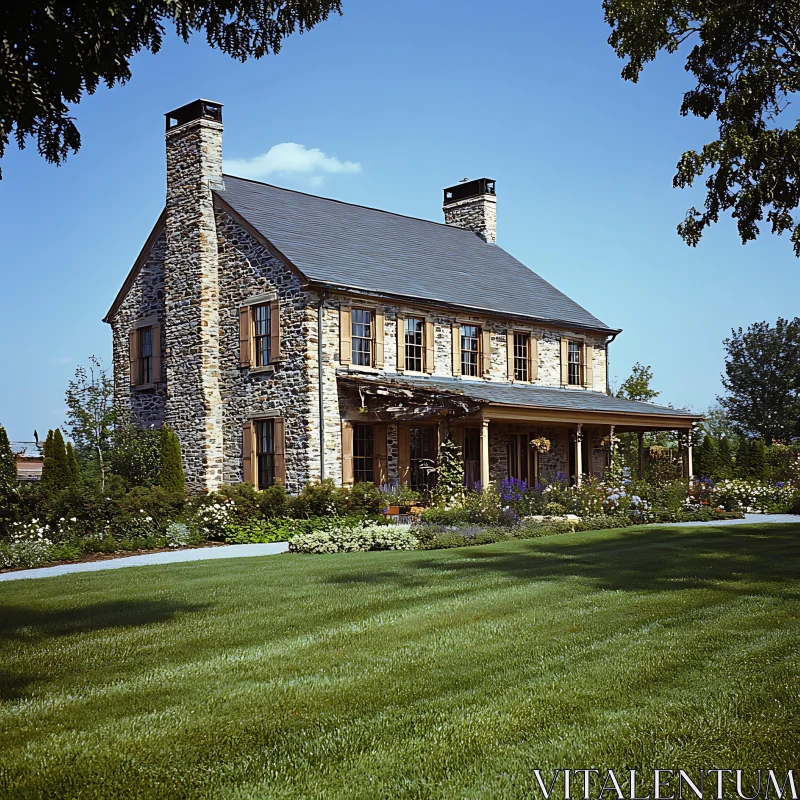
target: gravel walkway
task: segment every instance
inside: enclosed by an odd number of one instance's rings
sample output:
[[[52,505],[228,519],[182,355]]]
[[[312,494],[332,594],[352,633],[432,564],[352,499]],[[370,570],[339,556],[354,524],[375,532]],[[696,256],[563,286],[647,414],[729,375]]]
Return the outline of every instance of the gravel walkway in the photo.
[[[170,552],[163,552],[124,557],[91,562],[69,564],[26,570],[21,570],[0,574],[0,582],[25,579],[49,577],[80,572],[87,572],[137,566],[143,566],[216,559],[261,556],[282,553],[288,551],[288,542],[234,545],[181,550]]]
[[[287,552],[289,543],[282,543],[234,545],[156,553],[110,559],[100,561],[70,564],[26,570],[22,570],[0,574],[0,582],[27,579],[49,577],[73,573],[115,569],[127,567],[165,564],[227,558],[236,558],[269,555]],[[800,516],[787,514],[747,514],[744,519],[724,521],[669,523],[675,526],[720,526],[759,523],[800,523]]]

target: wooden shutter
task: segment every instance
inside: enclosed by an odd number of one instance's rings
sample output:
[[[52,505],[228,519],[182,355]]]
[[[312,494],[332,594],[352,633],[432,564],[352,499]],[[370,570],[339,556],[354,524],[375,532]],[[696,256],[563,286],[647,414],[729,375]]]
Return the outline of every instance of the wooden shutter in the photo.
[[[507,333],[507,376],[509,381],[513,381],[515,377],[514,360],[514,332],[510,330]]]
[[[397,316],[397,360],[396,371],[401,374],[405,369],[405,318],[399,314]]]
[[[538,368],[539,364],[538,347],[538,337],[532,335],[529,340],[529,380],[534,381],[538,379]]]
[[[488,376],[491,370],[491,343],[492,341],[491,332],[486,330],[481,330],[481,375],[484,377]]]
[[[285,446],[285,420],[277,417],[274,421],[273,435],[274,439],[274,462],[275,480],[276,484],[286,485],[286,469]]]
[[[250,306],[244,306],[239,308],[239,333],[240,355],[239,361],[240,367],[251,367],[251,344],[252,340],[251,329],[251,310]]]
[[[383,311],[377,310],[373,313],[374,327],[375,325],[374,338],[375,351],[374,353],[373,366],[378,369],[384,369],[384,346],[385,324],[385,316]]]
[[[452,323],[452,370],[454,376],[461,375],[461,325],[458,323]]]
[[[274,362],[283,360],[280,312],[280,301],[276,299],[270,302],[270,360]]]
[[[351,337],[352,333],[351,318],[351,307],[346,304],[340,304],[339,318],[340,336],[340,364],[350,364],[352,360],[352,344]]]
[[[129,335],[129,350],[130,372],[130,384],[133,386],[139,385],[139,341],[138,330],[134,328]]]
[[[407,485],[409,483],[410,471],[410,431],[408,425],[402,424],[398,426],[398,477],[399,483]]]
[[[561,363],[561,384],[565,386],[569,384],[568,361],[568,340],[565,338],[561,338],[560,343],[560,349],[561,355],[560,359]]]
[[[584,354],[584,386],[590,389],[593,385],[593,346],[589,344],[584,344],[583,350]]]
[[[341,428],[341,446],[342,468],[342,485],[352,485],[354,481],[353,446],[353,427],[352,423],[343,421]]]
[[[158,383],[162,381],[162,360],[161,337],[161,325],[157,323],[151,326],[152,367],[152,383]]]
[[[256,485],[256,478],[254,446],[254,422],[248,421],[243,424],[242,433],[242,479],[245,484]]]
[[[426,373],[433,374],[435,370],[435,327],[432,321],[426,320],[424,324],[424,340],[425,354],[424,369]]]
[[[373,427],[373,459],[374,483],[379,486],[387,484],[389,480],[388,475],[388,457],[387,434],[387,424],[375,424]]]

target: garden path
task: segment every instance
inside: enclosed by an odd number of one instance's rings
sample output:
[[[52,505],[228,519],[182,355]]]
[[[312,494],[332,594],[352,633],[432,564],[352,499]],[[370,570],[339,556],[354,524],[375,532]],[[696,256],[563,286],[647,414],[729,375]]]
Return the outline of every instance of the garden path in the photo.
[[[99,561],[69,564],[15,571],[0,574],[0,581],[57,576],[66,574],[138,566],[154,565],[214,559],[260,556],[282,553],[288,551],[288,542],[229,545],[220,547],[208,547],[146,554],[109,559]]]

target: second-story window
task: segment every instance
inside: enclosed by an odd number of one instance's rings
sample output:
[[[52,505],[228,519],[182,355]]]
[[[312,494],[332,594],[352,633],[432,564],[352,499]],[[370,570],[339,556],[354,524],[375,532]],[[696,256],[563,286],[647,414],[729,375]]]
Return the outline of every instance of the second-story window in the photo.
[[[529,370],[530,350],[530,338],[528,334],[524,333],[514,333],[513,340],[513,368],[514,379],[520,381],[528,381],[530,378]]]
[[[253,322],[255,354],[255,364],[257,367],[269,365],[271,358],[270,346],[271,332],[271,309],[270,304],[264,304],[253,307]]]
[[[139,383],[144,384],[151,384],[153,381],[153,327],[145,327],[138,330],[139,342],[139,363],[138,367]]]
[[[579,342],[571,341],[568,344],[568,381],[569,385],[583,385],[582,369],[583,357],[583,344]]]
[[[480,351],[480,332],[478,326],[468,325],[461,325],[461,375],[477,377],[479,375]]]
[[[417,318],[406,318],[404,321],[405,337],[405,370],[409,371],[422,372],[424,364],[424,320]]]
[[[373,322],[373,312],[365,309],[352,309],[352,364],[363,366],[372,366]]]

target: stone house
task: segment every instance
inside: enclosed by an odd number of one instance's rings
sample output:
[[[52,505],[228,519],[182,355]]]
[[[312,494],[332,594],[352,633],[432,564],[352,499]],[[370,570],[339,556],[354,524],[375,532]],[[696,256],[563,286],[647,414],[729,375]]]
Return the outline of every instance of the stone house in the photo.
[[[620,331],[606,325],[496,245],[496,182],[486,178],[456,184],[444,191],[444,224],[328,199],[222,174],[222,106],[200,99],[166,115],[167,204],[104,320],[112,327],[116,401],[142,427],[169,425],[180,437],[188,485],[195,491],[212,491],[223,483],[248,482],[264,488],[278,481],[295,493],[307,482],[326,477],[343,484],[361,481],[432,486],[438,444],[448,435],[461,447],[470,486],[511,476],[528,479],[560,470],[574,479],[603,473],[616,432],[690,428],[697,416],[661,406],[618,399],[608,393],[608,347]]]

